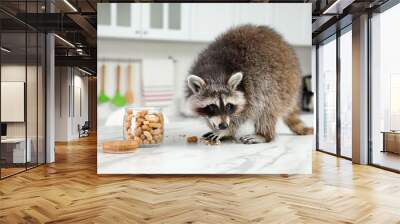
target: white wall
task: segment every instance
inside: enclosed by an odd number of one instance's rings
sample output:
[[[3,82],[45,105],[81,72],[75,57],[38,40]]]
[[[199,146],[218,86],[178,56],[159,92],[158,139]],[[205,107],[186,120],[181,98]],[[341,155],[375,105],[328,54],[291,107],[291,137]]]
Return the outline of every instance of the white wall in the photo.
[[[88,120],[88,78],[84,76],[79,70],[69,67],[56,67],[55,72],[55,131],[55,141],[67,141],[79,138],[78,137],[78,124],[83,125],[84,122]],[[76,91],[73,91],[77,88],[81,88],[81,94],[82,116],[79,112],[78,108],[73,106],[75,98]],[[80,102],[76,102],[76,106]]]

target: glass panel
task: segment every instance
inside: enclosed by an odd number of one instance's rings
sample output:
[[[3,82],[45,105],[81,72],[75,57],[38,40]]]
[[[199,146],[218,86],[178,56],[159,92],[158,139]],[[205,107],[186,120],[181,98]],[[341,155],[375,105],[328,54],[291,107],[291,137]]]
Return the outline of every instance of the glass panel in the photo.
[[[164,14],[163,4],[161,3],[154,3],[150,4],[150,27],[156,29],[162,29],[163,27],[163,12]]]
[[[398,21],[400,21],[400,5],[397,5],[392,8],[382,13],[377,15],[372,18],[372,64],[371,91],[372,95],[371,106],[371,116],[372,124],[371,128],[372,140],[372,163],[393,169],[400,170],[400,113],[399,109],[400,81],[400,66],[398,54],[400,51],[400,33],[393,27],[398,27]]]
[[[171,3],[167,5],[169,6],[168,14],[169,18],[168,19],[168,28],[177,30],[181,29],[181,4],[179,3]]]
[[[341,155],[351,158],[352,156],[352,34],[351,30],[340,37],[340,66],[341,70],[340,85],[340,109],[341,131]]]
[[[26,158],[30,158],[29,154],[26,153],[26,135],[25,110],[26,68],[26,32],[22,32],[18,33],[1,33],[1,47],[8,50],[1,50],[1,105],[0,107],[1,111],[2,137],[1,142],[1,168],[2,178],[25,170],[25,166]]]
[[[45,126],[45,61],[46,57],[45,46],[46,41],[45,39],[45,35],[40,33],[39,35],[38,56],[39,60],[38,67],[38,119],[38,164],[42,164],[45,163]]]
[[[36,32],[28,32],[27,35],[27,60],[27,69],[26,92],[27,90],[26,99],[26,107],[27,119],[26,123],[27,127],[27,147],[28,153],[27,164],[28,168],[33,167],[37,165],[37,129],[38,125],[37,121],[37,100],[38,96],[37,81],[38,67],[37,69],[38,59],[37,55],[38,53],[37,45],[38,47],[38,36]]]
[[[318,63],[319,67],[318,76],[318,87],[319,91],[318,92],[319,96],[318,109],[319,117],[318,122],[319,128],[318,132],[319,136],[318,143],[319,141],[319,149],[325,151],[332,153],[336,153],[336,40],[333,40],[324,45],[321,45],[318,50]]]
[[[107,3],[98,3],[97,6],[98,14],[97,18],[98,24],[103,25],[111,25],[111,4]]]
[[[131,24],[131,4],[129,3],[118,3],[117,6],[117,26],[130,26]]]

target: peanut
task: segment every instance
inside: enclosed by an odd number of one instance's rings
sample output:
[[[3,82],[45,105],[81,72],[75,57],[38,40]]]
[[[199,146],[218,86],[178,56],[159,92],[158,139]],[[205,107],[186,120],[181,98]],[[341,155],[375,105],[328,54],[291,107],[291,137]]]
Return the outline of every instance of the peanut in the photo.
[[[153,138],[151,134],[149,133],[151,132],[145,131],[143,133],[150,142]]]
[[[161,128],[161,123],[149,123],[149,125],[148,126],[152,128]]]
[[[142,130],[139,126],[135,131],[135,136],[140,136],[142,134]]]
[[[150,114],[151,115],[146,115],[145,118],[147,121],[155,123],[159,122],[160,120],[159,116],[154,115]]]
[[[162,133],[161,129],[158,128],[156,129],[151,130],[151,134],[156,135],[158,135]]]

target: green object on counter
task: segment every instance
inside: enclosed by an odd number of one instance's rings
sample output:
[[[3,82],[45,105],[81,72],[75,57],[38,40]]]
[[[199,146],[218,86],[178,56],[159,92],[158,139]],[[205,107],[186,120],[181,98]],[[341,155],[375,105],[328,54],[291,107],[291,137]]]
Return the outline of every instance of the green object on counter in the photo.
[[[113,98],[112,97],[112,102],[115,106],[120,107],[122,107],[126,105],[126,101],[125,97],[121,95],[120,90],[120,71],[121,69],[119,64],[117,67],[117,71],[116,78],[117,82],[115,94]]]

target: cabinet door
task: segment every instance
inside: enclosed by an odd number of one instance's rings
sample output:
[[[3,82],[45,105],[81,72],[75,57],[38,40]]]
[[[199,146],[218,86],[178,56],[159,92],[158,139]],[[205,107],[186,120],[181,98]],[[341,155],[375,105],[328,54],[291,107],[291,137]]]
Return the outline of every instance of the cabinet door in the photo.
[[[141,37],[141,4],[121,3],[98,3],[98,37],[107,37],[130,38],[136,38]]]
[[[201,3],[193,3],[195,4],[190,4],[191,8],[190,13],[190,29],[190,39],[194,41],[203,41],[208,42],[213,40],[220,34],[235,25],[234,17],[235,11],[235,5],[228,3],[211,4]]]
[[[142,3],[142,26],[142,39],[176,40],[188,40],[188,5],[179,3]]]
[[[247,3],[245,4],[235,4],[235,25],[251,24],[256,25],[270,25],[272,20],[271,9],[272,9],[271,4],[261,3]]]

